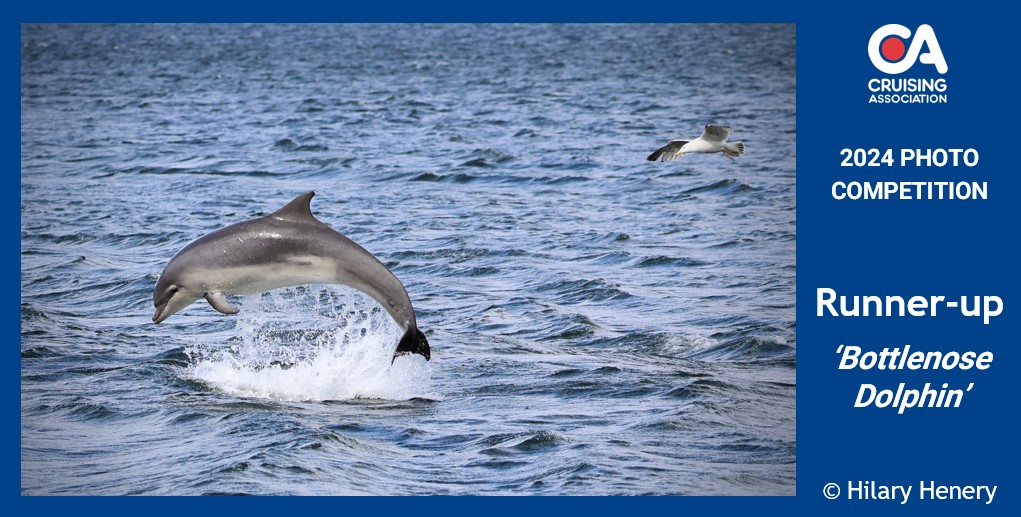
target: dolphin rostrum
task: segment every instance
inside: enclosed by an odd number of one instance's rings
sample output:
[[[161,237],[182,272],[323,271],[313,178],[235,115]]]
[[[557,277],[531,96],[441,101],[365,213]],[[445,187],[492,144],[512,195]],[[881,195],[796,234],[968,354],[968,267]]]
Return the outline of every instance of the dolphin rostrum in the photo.
[[[430,349],[425,335],[418,329],[414,309],[404,286],[376,257],[354,242],[315,218],[310,211],[310,202],[315,192],[306,192],[270,215],[230,225],[201,237],[189,244],[170,260],[155,286],[153,300],[156,311],[152,318],[157,324],[201,298],[205,298],[212,307],[223,314],[235,314],[239,311],[226,298],[225,294],[249,294],[285,287],[314,283],[331,283],[347,285],[365,293],[378,302],[404,331],[393,356],[419,354],[429,361]]]

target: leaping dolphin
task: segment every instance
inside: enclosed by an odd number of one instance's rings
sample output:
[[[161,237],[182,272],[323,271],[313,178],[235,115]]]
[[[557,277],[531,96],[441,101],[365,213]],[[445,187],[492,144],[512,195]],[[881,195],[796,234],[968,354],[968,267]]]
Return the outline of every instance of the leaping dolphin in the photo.
[[[429,361],[430,349],[425,335],[418,329],[414,309],[404,286],[376,257],[354,242],[315,218],[310,211],[310,202],[315,193],[307,191],[270,215],[230,225],[199,238],[186,246],[169,261],[155,286],[152,300],[156,309],[152,319],[157,324],[201,298],[205,298],[212,307],[223,314],[235,314],[239,311],[226,298],[225,294],[249,294],[285,287],[314,283],[331,283],[347,285],[367,294],[379,303],[404,331],[393,356],[419,354]]]

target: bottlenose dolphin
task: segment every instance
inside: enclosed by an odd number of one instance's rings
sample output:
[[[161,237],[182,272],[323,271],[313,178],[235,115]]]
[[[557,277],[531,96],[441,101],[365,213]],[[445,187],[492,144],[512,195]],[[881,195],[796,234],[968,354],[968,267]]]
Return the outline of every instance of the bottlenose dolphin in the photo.
[[[199,238],[186,246],[169,261],[155,286],[153,300],[156,310],[151,320],[157,324],[201,298],[205,298],[212,307],[223,314],[235,314],[239,311],[226,298],[225,294],[249,294],[285,287],[314,283],[331,283],[347,285],[367,294],[379,303],[404,331],[393,357],[410,354],[419,354],[430,360],[430,349],[425,335],[418,329],[414,309],[404,286],[376,257],[354,242],[315,218],[310,211],[310,202],[315,193],[307,191],[270,215],[230,225]]]

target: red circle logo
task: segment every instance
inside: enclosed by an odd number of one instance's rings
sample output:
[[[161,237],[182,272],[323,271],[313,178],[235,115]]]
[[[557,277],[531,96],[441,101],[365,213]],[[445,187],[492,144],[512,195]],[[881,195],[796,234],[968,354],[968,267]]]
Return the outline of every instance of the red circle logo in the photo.
[[[895,62],[900,60],[905,56],[906,50],[904,41],[899,38],[892,36],[883,41],[881,45],[881,54],[883,58],[890,62]]]

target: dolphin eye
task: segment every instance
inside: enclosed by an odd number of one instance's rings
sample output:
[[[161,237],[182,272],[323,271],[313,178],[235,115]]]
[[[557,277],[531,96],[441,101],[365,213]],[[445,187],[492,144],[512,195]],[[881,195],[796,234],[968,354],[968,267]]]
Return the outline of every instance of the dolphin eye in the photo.
[[[179,291],[179,287],[175,286],[172,286],[170,290],[171,293],[176,293]]]

